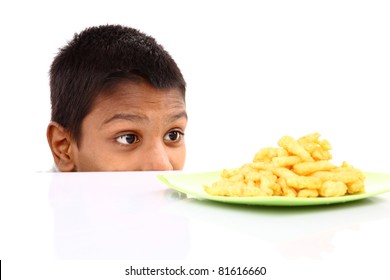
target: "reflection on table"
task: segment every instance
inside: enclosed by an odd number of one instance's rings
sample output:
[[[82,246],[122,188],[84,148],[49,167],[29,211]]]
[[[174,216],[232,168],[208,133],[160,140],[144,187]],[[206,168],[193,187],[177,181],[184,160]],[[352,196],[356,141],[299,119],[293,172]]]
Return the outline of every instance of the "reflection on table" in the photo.
[[[51,206],[54,211],[54,243],[56,257],[62,259],[170,259],[174,260],[212,258],[229,260],[238,256],[249,259],[264,256],[283,260],[312,259],[360,259],[377,252],[377,247],[367,246],[363,241],[369,234],[376,243],[389,234],[390,216],[389,195],[383,195],[359,201],[340,204],[304,207],[268,207],[226,204],[189,197],[166,187],[157,180],[154,173],[129,173],[77,174],[53,174],[50,186],[50,197]],[[361,252],[355,252],[355,244],[360,244]],[[382,232],[382,237],[376,232]]]

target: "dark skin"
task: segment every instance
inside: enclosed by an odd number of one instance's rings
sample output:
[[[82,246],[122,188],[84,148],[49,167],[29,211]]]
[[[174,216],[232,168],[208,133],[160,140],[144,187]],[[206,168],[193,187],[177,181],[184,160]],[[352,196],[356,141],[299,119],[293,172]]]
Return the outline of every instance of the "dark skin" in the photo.
[[[60,171],[150,171],[179,170],[183,169],[186,155],[186,148],[184,138],[184,134],[187,123],[185,100],[179,89],[157,89],[145,82],[124,82],[111,89],[109,94],[101,94],[95,102],[91,112],[84,118],[81,128],[81,141],[77,144],[63,127],[54,121],[50,123],[47,130],[47,137],[56,165]]]

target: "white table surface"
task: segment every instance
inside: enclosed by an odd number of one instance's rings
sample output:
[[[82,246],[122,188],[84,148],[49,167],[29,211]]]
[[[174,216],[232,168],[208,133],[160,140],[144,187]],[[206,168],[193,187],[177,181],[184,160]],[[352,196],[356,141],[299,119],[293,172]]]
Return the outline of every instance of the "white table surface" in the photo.
[[[119,173],[55,173],[3,174],[0,191],[0,257],[3,261],[3,272],[8,265],[15,269],[15,262],[23,263],[35,260],[53,261],[64,260],[122,260],[147,263],[152,261],[213,264],[220,265],[254,265],[267,266],[269,279],[278,279],[277,275],[296,275],[292,279],[302,279],[304,275],[311,275],[310,269],[321,270],[320,275],[370,276],[374,279],[390,279],[389,261],[390,243],[390,193],[359,201],[335,205],[308,207],[268,207],[233,205],[201,200],[189,197],[170,189],[155,178],[156,172],[123,172]],[[294,272],[284,271],[284,266],[295,268]]]

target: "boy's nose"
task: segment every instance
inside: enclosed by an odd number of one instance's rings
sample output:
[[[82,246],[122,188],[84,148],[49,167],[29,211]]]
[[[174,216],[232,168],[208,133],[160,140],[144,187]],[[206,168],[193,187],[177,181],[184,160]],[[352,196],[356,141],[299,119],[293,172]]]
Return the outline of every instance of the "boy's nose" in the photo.
[[[147,149],[147,150],[143,159],[142,158],[142,163],[141,170],[144,171],[164,171],[173,170],[173,167],[169,159],[168,153],[165,146],[163,144],[159,144]]]

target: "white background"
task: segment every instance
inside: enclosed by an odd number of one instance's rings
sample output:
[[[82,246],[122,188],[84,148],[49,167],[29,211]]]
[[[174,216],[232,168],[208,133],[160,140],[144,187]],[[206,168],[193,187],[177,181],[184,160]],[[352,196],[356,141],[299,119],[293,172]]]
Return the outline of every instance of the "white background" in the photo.
[[[390,172],[390,134],[388,126],[390,115],[388,100],[390,89],[390,5],[388,1],[347,1],[343,0],[313,1],[171,1],[120,0],[92,1],[28,1],[19,1],[2,1],[0,5],[0,123],[1,135],[0,172],[17,172],[17,176],[23,176],[23,172],[48,170],[53,163],[46,139],[46,127],[50,118],[49,84],[48,73],[51,62],[58,49],[85,27],[103,24],[122,24],[137,28],[151,35],[171,53],[181,69],[187,81],[187,105],[189,121],[186,137],[188,151],[186,171],[201,171],[235,167],[251,160],[259,148],[274,145],[283,134],[298,137],[308,133],[318,132],[332,143],[335,162],[345,160],[366,171]],[[94,262],[88,266],[84,262],[86,275],[97,266]],[[65,277],[69,274],[64,263],[58,263]],[[113,271],[122,271],[122,267],[107,272],[112,275]],[[24,264],[26,274],[29,267]]]
[[[46,140],[46,127],[50,117],[49,85],[48,73],[51,62],[58,49],[72,39],[74,33],[92,25],[115,23],[131,26],[155,37],[176,60],[188,83],[187,100],[189,123],[186,136],[188,151],[186,171],[213,170],[228,167],[235,167],[252,160],[254,154],[262,147],[276,145],[278,139],[286,134],[296,137],[317,131],[332,144],[335,163],[346,160],[357,167],[371,171],[390,171],[390,136],[388,125],[390,114],[387,98],[390,88],[389,78],[390,70],[390,6],[387,1],[177,1],[16,1],[0,4],[0,23],[1,33],[0,56],[1,98],[0,109],[2,138],[1,169],[42,171],[51,168],[52,160]]]

